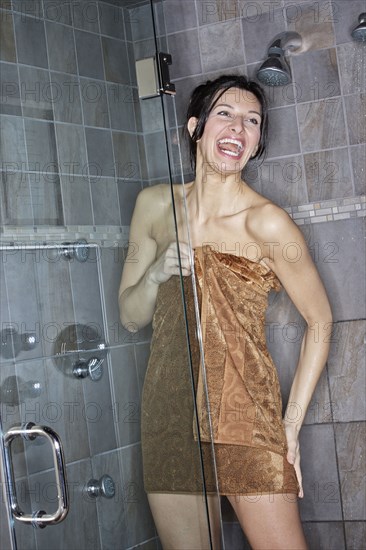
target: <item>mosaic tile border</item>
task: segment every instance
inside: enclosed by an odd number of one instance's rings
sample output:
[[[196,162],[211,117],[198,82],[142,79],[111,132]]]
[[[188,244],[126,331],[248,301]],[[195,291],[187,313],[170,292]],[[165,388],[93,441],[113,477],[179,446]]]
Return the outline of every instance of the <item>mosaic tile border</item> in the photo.
[[[284,208],[298,225],[302,225],[341,220],[366,216],[366,196],[359,196],[357,197],[350,197],[338,199],[333,199],[291,207]]]
[[[118,246],[124,246],[129,236],[129,226],[68,226],[63,228],[51,226],[29,227],[3,226],[0,238],[0,243],[7,244],[14,242],[33,243],[58,243],[72,240],[85,239],[89,242],[107,247]],[[335,199],[284,208],[293,219],[297,225],[304,225],[316,223],[322,223],[353,218],[366,217],[366,196],[359,196],[340,199]]]
[[[0,238],[0,244],[11,244],[20,242],[24,244],[50,244],[54,243],[58,244],[63,242],[76,241],[80,239],[85,239],[90,243],[97,244],[103,247],[108,247],[123,246],[128,242],[129,232],[129,226],[120,226],[122,227],[112,226],[108,227],[104,226],[69,226],[61,228],[59,227],[27,227],[21,228],[14,226],[6,226],[4,229]]]

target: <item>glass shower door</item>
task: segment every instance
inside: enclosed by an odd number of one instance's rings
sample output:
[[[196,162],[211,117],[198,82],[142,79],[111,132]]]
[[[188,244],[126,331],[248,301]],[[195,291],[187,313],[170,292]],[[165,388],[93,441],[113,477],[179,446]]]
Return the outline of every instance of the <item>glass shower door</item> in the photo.
[[[209,548],[224,548],[221,512],[213,440],[201,442],[201,433],[212,434],[207,388],[205,380],[205,368],[199,309],[194,268],[194,256],[192,252],[190,259],[192,275],[186,278],[180,273],[181,303],[176,304],[176,314],[179,315],[180,306],[183,311],[183,320],[179,329],[184,335],[187,352],[186,364],[181,366],[189,372],[189,389],[190,397],[182,406],[182,417],[189,412],[193,419],[193,431],[196,447],[190,459],[191,470],[195,470],[199,479],[199,491],[201,495],[200,513],[206,517],[206,524],[202,531],[206,531]],[[160,98],[167,164],[172,200],[172,216],[171,220],[178,245],[181,241],[192,246],[186,212],[184,183],[193,179],[195,175],[187,173],[183,166],[187,164],[184,147],[182,147],[182,128],[179,127],[175,100],[174,85],[169,78],[169,66],[164,65],[160,70],[161,86],[164,90]],[[164,16],[164,3],[160,0],[152,0],[155,46],[157,52],[169,52]],[[168,54],[162,58],[170,64],[175,62]],[[200,378],[204,389],[200,395],[198,388]],[[179,466],[180,461],[177,455],[173,457]],[[156,157],[161,160],[161,153]]]
[[[23,3],[2,3],[0,11],[10,37],[1,68],[5,83],[13,83],[16,74],[27,93],[19,97],[13,92],[8,103],[2,97],[1,184],[0,339],[0,425],[1,445],[0,468],[2,489],[0,519],[0,545],[2,549],[75,550],[142,547],[161,548],[144,487],[141,442],[141,403],[145,374],[149,360],[151,326],[132,334],[120,325],[117,298],[122,266],[137,259],[125,249],[134,201],[139,190],[159,183],[180,185],[183,181],[177,123],[173,96],[158,93],[149,99],[139,99],[135,61],[168,53],[165,34],[163,2],[125,0],[120,2],[32,3],[22,12]],[[192,461],[207,541],[211,536],[206,485],[209,467],[211,478],[210,497],[218,499],[209,447],[203,458],[195,412],[195,378],[198,366],[189,353],[196,343],[196,317],[186,318],[188,278],[178,279],[179,298],[175,304],[181,315],[180,336],[184,352],[185,406],[180,412],[187,417],[194,441]],[[177,234],[173,204],[166,227],[173,240],[187,240],[186,226]],[[62,58],[62,47],[52,51],[50,37],[66,42],[68,58]],[[29,39],[37,41],[39,52],[23,49]],[[171,463],[179,466],[182,457],[172,454]],[[89,46],[97,54],[91,63]],[[13,44],[19,45],[18,58]],[[38,157],[46,164],[36,164]]]
[[[116,421],[110,388],[111,380],[110,354],[105,332],[105,314],[100,291],[101,276],[99,247],[80,242],[61,245],[6,245],[1,247],[1,358],[0,379],[2,448],[4,476],[3,503],[7,502],[12,513],[11,523],[14,547],[20,549],[101,548],[105,546],[98,524],[104,511],[103,500],[120,511],[123,523],[123,508],[126,499],[122,474],[110,458],[108,465],[103,459],[106,452],[112,453],[117,446],[115,431]],[[119,544],[127,548],[127,539],[119,532]],[[88,304],[91,294],[94,302]]]

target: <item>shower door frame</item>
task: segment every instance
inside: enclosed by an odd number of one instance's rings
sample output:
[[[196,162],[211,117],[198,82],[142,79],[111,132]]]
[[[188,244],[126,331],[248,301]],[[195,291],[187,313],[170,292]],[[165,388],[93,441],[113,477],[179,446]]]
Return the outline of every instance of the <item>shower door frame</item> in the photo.
[[[164,83],[161,82],[160,93],[166,142],[167,157],[168,161],[173,212],[177,246],[179,252],[179,242],[180,236],[178,232],[173,187],[174,181],[183,186],[185,226],[183,240],[191,243],[186,200],[185,185],[182,156],[182,146],[179,133],[177,114],[175,102],[175,93],[170,90],[164,90]],[[216,463],[208,393],[202,334],[194,268],[194,256],[192,251],[190,257],[190,264],[192,273],[191,277],[194,301],[195,320],[196,324],[195,330],[197,337],[200,355],[200,363],[199,368],[203,382],[205,406],[208,412],[207,416],[208,426],[206,427],[211,435],[211,442],[206,444],[211,446],[212,469],[214,473],[215,488],[216,490],[215,497],[218,501],[218,518],[220,529],[220,541],[222,550],[225,550],[225,544]],[[183,281],[184,277],[181,270],[181,260],[179,255],[180,282],[185,321],[185,331],[187,343],[192,394],[194,409],[194,420],[197,436],[197,442],[200,456],[202,480],[210,547],[213,548],[209,506],[207,498],[206,483],[202,450],[201,445],[199,416],[196,400],[196,390],[194,382],[194,370],[192,362],[188,319],[186,311],[187,307]],[[163,38],[167,37],[165,21],[157,21],[158,5],[163,5],[162,18],[164,18],[164,0],[149,0],[151,7],[156,52],[155,57],[158,65],[157,69],[160,73],[160,48],[157,28],[164,27]],[[176,150],[174,153],[172,140],[169,136],[169,130],[173,130],[175,134],[175,144]],[[174,169],[174,160],[177,156],[179,168],[178,173]],[[169,44],[167,49],[169,54]],[[171,60],[174,65],[174,59]]]
[[[174,102],[171,96],[164,95],[160,94],[162,108],[164,119],[164,127],[169,171],[170,175],[170,185],[172,185],[174,177],[176,180],[178,175],[174,173],[174,165],[171,140],[169,134],[172,129],[178,134],[178,125],[176,121],[176,112]],[[12,550],[16,550],[15,521],[11,513],[9,500],[6,497],[5,505],[8,519],[7,526],[9,533]],[[158,5],[162,3],[158,0],[149,0],[154,24],[154,35],[156,50],[154,54],[158,56],[159,51],[166,51],[165,48],[159,48],[156,30],[157,24],[156,17]],[[99,285],[102,308],[103,325],[104,333],[107,336],[105,305],[104,307],[103,280],[101,272],[100,257],[97,268],[98,269]],[[167,124],[168,111],[173,111],[173,117],[175,118],[174,125]],[[0,448],[0,461],[4,465],[4,454],[3,441],[1,441]],[[182,163],[180,163],[180,174],[178,177],[183,185],[184,180],[183,176]],[[207,516],[208,528],[209,526],[209,521],[207,499],[207,495],[204,493]],[[6,487],[6,482],[3,476],[3,469],[1,466],[0,471],[2,477],[1,481],[4,487]],[[43,354],[40,360],[51,359]],[[168,110],[167,101],[171,102]],[[188,339],[188,331],[186,326],[186,333]],[[18,362],[14,358],[14,365]],[[184,293],[182,293],[182,298],[184,301]],[[189,342],[187,339],[187,345],[189,349]],[[204,484],[204,472],[202,478]],[[160,37],[164,36],[161,32]],[[2,427],[0,423],[0,432]],[[194,390],[192,386],[193,395]]]

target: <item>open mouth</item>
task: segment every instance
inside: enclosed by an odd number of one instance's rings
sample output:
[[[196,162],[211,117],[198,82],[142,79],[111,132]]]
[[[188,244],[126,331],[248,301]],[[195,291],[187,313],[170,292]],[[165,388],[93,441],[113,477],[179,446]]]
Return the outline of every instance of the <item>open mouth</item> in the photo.
[[[241,156],[243,149],[243,145],[241,141],[235,139],[229,138],[225,138],[221,139],[217,142],[219,150],[226,154],[233,157],[237,158]]]

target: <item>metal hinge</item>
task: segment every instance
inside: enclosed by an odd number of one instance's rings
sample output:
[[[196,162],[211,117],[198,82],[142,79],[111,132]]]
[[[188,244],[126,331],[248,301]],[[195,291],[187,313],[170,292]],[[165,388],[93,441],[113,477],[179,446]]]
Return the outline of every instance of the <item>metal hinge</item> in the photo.
[[[157,96],[162,93],[172,95],[176,95],[175,85],[170,81],[169,66],[172,62],[172,57],[169,53],[158,52],[156,56],[142,59],[136,61],[136,69],[139,99],[145,99]]]

